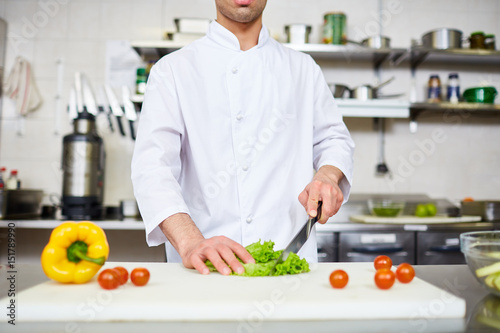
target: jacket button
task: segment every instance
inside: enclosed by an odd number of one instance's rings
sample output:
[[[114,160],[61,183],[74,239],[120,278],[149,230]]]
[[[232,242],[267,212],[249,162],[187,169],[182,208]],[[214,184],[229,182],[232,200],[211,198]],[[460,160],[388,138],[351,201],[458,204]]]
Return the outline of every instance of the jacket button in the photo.
[[[232,73],[234,74],[238,73],[238,69],[239,68],[235,67],[233,68],[232,69]]]
[[[253,220],[252,218],[248,217],[246,220],[246,221],[249,225]]]

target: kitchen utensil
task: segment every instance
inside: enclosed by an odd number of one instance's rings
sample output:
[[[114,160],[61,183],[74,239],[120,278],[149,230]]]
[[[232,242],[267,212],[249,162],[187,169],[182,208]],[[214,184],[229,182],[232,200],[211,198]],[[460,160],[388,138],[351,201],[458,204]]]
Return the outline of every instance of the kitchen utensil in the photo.
[[[310,235],[311,230],[314,225],[321,217],[322,202],[319,200],[318,204],[316,217],[310,217],[303,227],[299,231],[292,240],[283,251],[279,257],[271,270],[269,275],[272,276],[275,271],[276,265],[282,261],[286,260],[289,254],[293,252],[293,253],[297,253],[302,247],[306,242]]]
[[[82,91],[83,95],[84,107],[89,113],[95,116],[97,116],[98,111],[96,101],[89,81],[87,77],[83,74],[81,75],[82,83]]]
[[[441,28],[430,31],[426,33],[422,36],[422,45],[427,48],[438,49],[449,49],[462,48],[463,35],[462,31],[455,29],[445,28]]]
[[[368,85],[370,84],[366,84],[353,88],[351,91],[351,98],[354,98],[360,100],[366,100],[378,98],[378,90],[382,87],[386,85],[394,80],[394,77],[391,77],[391,78],[381,83],[374,86]]]
[[[489,86],[491,87],[478,87],[470,88],[466,89],[463,93],[463,99],[467,102],[474,103],[493,104],[496,97],[498,93],[495,87]]]
[[[2,197],[0,209],[0,219],[15,219],[34,218],[40,215],[41,202],[43,198],[43,190],[27,189],[16,189],[14,190],[3,190],[0,194]]]
[[[309,38],[312,28],[310,25],[302,24],[291,24],[285,26],[285,31],[287,38],[287,43],[298,44],[310,43],[309,42]]]
[[[206,329],[205,322],[219,322],[219,326],[225,323],[230,325],[229,330],[241,327],[240,331],[253,331],[256,319],[259,325],[273,324],[279,321],[307,322],[306,331],[311,331],[310,325],[317,325],[319,319],[330,325],[326,320],[337,320],[343,328],[346,320],[357,320],[355,329],[346,331],[369,332],[374,331],[372,326],[365,326],[363,319],[368,319],[373,326],[373,319],[400,319],[404,323],[424,322],[429,332],[450,331],[463,331],[450,328],[449,318],[464,318],[466,308],[464,300],[417,277],[409,284],[396,283],[390,290],[380,290],[375,287],[373,279],[374,272],[373,263],[322,263],[311,265],[311,272],[298,275],[270,277],[248,277],[226,276],[216,273],[202,275],[177,263],[139,263],[151,272],[150,282],[145,287],[122,286],[112,292],[101,289],[96,282],[69,285],[48,281],[16,293],[16,303],[23,305],[18,319],[27,324],[53,322],[60,323],[92,321],[88,324],[103,322],[131,322],[136,325],[153,322],[175,322],[197,324],[200,329]],[[349,283],[343,290],[333,290],[328,282],[328,277],[335,269],[342,269],[349,273]],[[124,266],[129,272],[139,266],[137,262],[107,262],[102,269]],[[0,300],[0,306],[5,309],[9,306],[9,298],[5,297]],[[41,305],[54,311],[40,311]],[[100,306],[97,311],[91,306],[95,303]],[[141,304],[141,310],[137,311],[137,304]],[[447,318],[444,323],[438,318]],[[458,320],[462,326],[464,320]],[[431,328],[438,322],[438,327]]]
[[[106,93],[103,86],[101,86],[98,92],[98,99],[99,103],[102,107],[102,111],[106,114],[108,121],[109,128],[111,132],[114,132],[114,126],[113,126],[111,109],[109,105],[108,101],[106,97]]]
[[[68,115],[69,117],[72,121],[78,117],[77,95],[77,94],[74,86],[73,85],[70,89],[69,99],[68,104]]]
[[[391,41],[389,37],[378,35],[376,35],[362,40],[361,45],[372,48],[379,49],[390,48],[390,41]]]
[[[124,105],[125,115],[129,122],[130,133],[133,140],[135,140],[135,131],[134,124],[137,119],[137,115],[135,111],[135,108],[130,98],[131,96],[130,92],[128,87],[124,86],[122,86],[122,100]]]
[[[461,233],[460,238],[461,250],[465,257],[468,266],[475,277],[488,291],[497,296],[500,296],[500,288],[497,288],[494,281],[496,276],[500,276],[500,270],[492,268],[492,264],[499,268],[500,250],[500,231],[478,231],[474,232]]]
[[[461,215],[478,215],[482,217],[483,221],[500,221],[500,201],[490,200],[481,200],[477,201],[461,201]]]
[[[108,101],[113,114],[116,118],[119,130],[122,136],[126,135],[123,127],[122,120],[121,120],[124,114],[122,109],[118,102],[118,100],[116,96],[111,87],[107,84],[105,84],[105,90]]]
[[[336,84],[330,83],[332,84],[329,84],[330,89],[332,92],[335,98],[349,98],[351,94],[351,91],[348,86],[340,84]]]

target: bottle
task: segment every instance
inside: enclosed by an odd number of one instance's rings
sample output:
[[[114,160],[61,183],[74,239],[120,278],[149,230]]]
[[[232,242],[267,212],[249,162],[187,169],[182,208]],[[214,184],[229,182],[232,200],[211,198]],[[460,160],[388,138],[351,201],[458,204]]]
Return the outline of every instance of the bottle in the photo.
[[[459,84],[458,75],[457,73],[450,73],[448,77],[447,94],[447,100],[451,103],[458,103],[460,98],[460,88]]]
[[[136,94],[141,95],[142,95],[145,93],[146,87],[146,79],[147,81],[146,74],[146,69],[144,68],[138,68],[136,74],[137,72],[136,83]]]
[[[5,188],[9,190],[14,190],[19,189],[20,181],[19,183],[18,176],[18,171],[14,169],[12,169],[9,178],[7,179]]]
[[[3,210],[4,192],[4,183],[2,182],[0,182],[0,219],[2,219],[4,214],[3,215]]]
[[[435,74],[431,75],[429,80],[428,83],[428,92],[427,101],[430,103],[439,103],[441,100],[441,82],[439,76]]]
[[[0,184],[4,185],[3,186],[4,188],[5,184],[5,175],[6,169],[5,167],[1,167],[0,170]]]

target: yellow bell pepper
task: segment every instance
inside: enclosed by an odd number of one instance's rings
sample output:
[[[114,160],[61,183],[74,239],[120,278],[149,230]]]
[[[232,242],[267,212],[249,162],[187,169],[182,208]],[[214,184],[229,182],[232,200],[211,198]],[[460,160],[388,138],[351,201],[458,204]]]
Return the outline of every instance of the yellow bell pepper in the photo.
[[[109,247],[106,236],[102,228],[91,222],[86,221],[81,223],[71,222],[64,222],[52,231],[49,242],[45,247],[41,256],[41,261],[42,267],[47,277],[62,283],[84,283],[89,281],[100,269],[107,259],[109,254]]]

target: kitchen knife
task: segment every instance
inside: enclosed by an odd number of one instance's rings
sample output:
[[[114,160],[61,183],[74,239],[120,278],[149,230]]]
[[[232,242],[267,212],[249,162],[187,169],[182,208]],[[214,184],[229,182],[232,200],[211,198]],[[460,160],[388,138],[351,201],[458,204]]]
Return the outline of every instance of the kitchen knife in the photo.
[[[95,116],[97,116],[98,111],[96,101],[89,81],[85,75],[82,75],[82,82],[83,96],[84,104],[86,108],[87,112]]]
[[[105,86],[106,97],[107,96],[112,112],[117,120],[119,130],[122,136],[126,135],[122,124],[121,119],[123,115],[123,111],[121,107],[118,102],[117,98],[111,87],[107,84]]]
[[[70,91],[68,105],[68,115],[72,122],[74,120],[78,117],[77,103],[77,99],[76,92],[74,86],[70,88]]]
[[[76,71],[75,76],[75,86],[76,100],[77,112],[79,113],[83,112],[84,108],[83,96],[82,89],[82,84],[81,73]]]
[[[111,132],[114,132],[114,128],[111,116],[111,110],[109,104],[105,95],[106,94],[104,88],[105,87],[100,87],[99,91],[98,92],[98,99],[99,103],[102,107],[102,111],[106,114],[108,120],[109,128]]]
[[[316,217],[310,217],[303,227],[299,231],[288,245],[283,251],[272,268],[269,275],[271,276],[274,274],[277,264],[283,261],[285,261],[290,253],[297,253],[307,241],[310,235],[312,229],[315,223],[321,218],[321,214],[322,202],[319,200],[318,204]]]
[[[131,136],[134,141],[135,139],[135,134],[134,123],[137,119],[137,115],[135,109],[135,108],[131,100],[131,95],[128,87],[124,86],[122,86],[122,98],[124,106],[125,113],[125,117],[128,119],[130,128]]]

